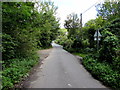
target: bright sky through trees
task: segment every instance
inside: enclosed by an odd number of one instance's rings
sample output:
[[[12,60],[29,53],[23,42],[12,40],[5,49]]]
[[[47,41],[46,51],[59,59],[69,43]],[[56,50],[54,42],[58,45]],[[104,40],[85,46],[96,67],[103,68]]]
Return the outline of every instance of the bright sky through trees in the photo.
[[[15,0],[15,1],[49,1],[53,1],[55,4],[55,6],[58,6],[57,15],[58,18],[60,18],[61,28],[65,27],[63,26],[64,24],[64,20],[66,19],[67,15],[71,14],[72,13],[77,13],[80,17],[80,13],[86,12],[83,14],[83,24],[85,24],[88,20],[93,19],[97,18],[96,17],[97,12],[95,6],[95,4],[96,6],[98,2],[99,3],[105,0]],[[91,8],[89,7],[94,6]],[[9,1],[14,1],[12,0]],[[6,1],[8,0],[4,0]],[[88,9],[90,10],[87,10]]]
[[[50,1],[54,1],[55,5],[59,6],[58,7],[58,12],[57,10],[58,14],[58,18],[59,16],[61,20],[60,19],[61,26],[63,29],[64,20],[67,18],[65,17],[71,13],[77,13],[79,15],[81,15],[79,14],[85,11],[93,5],[94,5],[93,7],[83,14],[83,24],[87,22],[87,21],[91,19],[95,19],[96,17],[97,12],[95,6],[95,3],[99,3],[103,1],[101,0],[52,0]]]

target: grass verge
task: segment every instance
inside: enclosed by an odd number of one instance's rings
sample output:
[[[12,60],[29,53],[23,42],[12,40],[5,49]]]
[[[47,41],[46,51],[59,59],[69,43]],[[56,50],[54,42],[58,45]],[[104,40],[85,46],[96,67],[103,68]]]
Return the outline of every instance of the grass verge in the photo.
[[[89,54],[79,53],[71,53],[73,54],[84,58],[85,57]]]

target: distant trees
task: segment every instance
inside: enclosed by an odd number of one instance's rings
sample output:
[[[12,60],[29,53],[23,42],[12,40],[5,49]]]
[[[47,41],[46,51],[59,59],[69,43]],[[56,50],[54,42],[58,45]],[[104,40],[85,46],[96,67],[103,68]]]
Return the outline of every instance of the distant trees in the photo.
[[[74,50],[78,50],[79,47],[79,50],[82,46],[83,48],[82,41],[82,31],[81,33],[82,30],[80,28],[80,19],[79,19],[77,14],[73,13],[68,15],[66,20],[65,21],[64,26],[67,30],[68,31],[68,35],[67,36],[69,40],[68,40],[66,44],[69,44],[71,46],[65,45],[68,46],[64,48],[70,47],[69,48],[69,51],[73,52]]]
[[[77,53],[77,55],[87,54],[83,59],[83,64],[90,73],[92,73],[93,76],[103,82],[103,84],[107,85],[112,88],[116,89],[120,88],[120,1],[118,0],[107,0],[107,2],[105,2],[96,6],[98,13],[98,17],[95,19],[90,20],[83,26],[81,31],[80,27],[79,19],[76,14],[70,14],[65,21],[65,23],[64,25],[68,32],[68,35],[64,36],[66,38],[59,38],[58,43],[63,45],[65,49],[73,53]],[[99,48],[100,49],[96,50],[97,43],[98,42],[94,41],[94,35],[97,29],[102,35],[101,39],[99,43]]]
[[[73,13],[71,15],[70,13],[67,17],[67,20],[65,20],[64,27],[67,29],[68,33],[68,37],[70,38],[74,37],[72,38],[76,38],[79,31],[78,30],[80,26],[80,23],[78,22],[80,22],[77,14]]]
[[[39,13],[43,14],[39,17],[41,20],[41,26],[40,24],[41,28],[40,26],[41,30],[41,38],[38,39],[41,41],[41,45],[39,46],[43,47],[47,47],[50,46],[51,41],[54,40],[55,40],[56,36],[58,35],[59,25],[59,21],[55,16],[55,12],[56,14],[57,6],[56,8],[52,2],[47,2],[49,3],[45,2],[43,3],[42,4],[41,2],[40,7],[42,11]]]
[[[71,44],[68,43],[66,39],[65,39],[64,43],[69,44],[70,46],[69,48],[65,47],[68,45],[66,45],[63,47],[69,51],[76,52],[82,51],[80,50],[84,48],[84,51],[90,52],[94,53],[98,53],[97,59],[101,60],[99,61],[104,61],[110,64],[113,64],[117,66],[117,68],[118,68],[120,64],[120,60],[118,60],[120,57],[118,53],[120,52],[120,18],[120,10],[119,5],[120,7],[120,2],[117,0],[112,0],[112,2],[104,2],[103,4],[99,4],[96,6],[98,13],[98,17],[95,19],[89,20],[82,28],[82,30],[80,30],[80,20],[77,15],[73,13],[73,14],[68,15],[67,20],[66,18],[65,23],[64,25],[68,32],[67,38],[70,39],[69,41]],[[100,42],[100,46],[98,51],[96,52],[96,42],[94,40],[94,35],[96,30],[99,30],[102,35]],[[104,53],[107,52],[106,54]]]

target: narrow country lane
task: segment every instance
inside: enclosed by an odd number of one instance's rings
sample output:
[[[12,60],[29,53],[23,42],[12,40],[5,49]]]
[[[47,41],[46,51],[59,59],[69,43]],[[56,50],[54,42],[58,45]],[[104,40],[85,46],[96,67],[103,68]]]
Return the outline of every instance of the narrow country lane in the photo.
[[[28,80],[30,81],[26,83],[26,88],[106,88],[106,87],[102,85],[99,81],[95,80],[84,68],[78,61],[77,58],[63,49],[61,48],[63,47],[54,43],[52,44],[53,48],[50,54],[42,63],[43,63],[32,76],[32,78]]]

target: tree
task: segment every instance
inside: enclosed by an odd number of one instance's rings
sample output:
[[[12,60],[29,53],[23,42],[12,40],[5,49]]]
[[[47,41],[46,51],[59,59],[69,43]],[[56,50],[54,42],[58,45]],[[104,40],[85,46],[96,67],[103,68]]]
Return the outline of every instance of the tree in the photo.
[[[82,34],[83,36],[82,32],[83,33],[81,29],[80,31],[80,21],[77,14],[73,13],[71,15],[70,13],[67,17],[67,21],[66,19],[65,22],[64,27],[66,28],[68,32],[68,38],[70,43],[72,40],[72,44],[70,45],[71,49],[69,48],[68,47],[69,51],[74,52],[75,51],[79,51],[79,49],[83,47],[82,40]],[[68,42],[67,44],[69,44]]]
[[[39,10],[40,15],[37,17],[39,18],[41,22],[39,23],[40,27],[40,33],[41,31],[40,36],[38,39],[40,41],[41,41],[39,45],[41,47],[46,47],[50,46],[51,41],[56,39],[57,34],[58,36],[59,25],[59,21],[56,17],[55,15],[56,13],[57,7],[54,6],[54,3],[50,2],[41,2],[39,6],[39,8],[41,8],[40,12]]]
[[[109,1],[102,3],[104,4],[99,4],[95,7],[97,7],[98,14],[96,15],[101,16],[105,19],[109,20],[113,20],[115,18],[120,18],[120,6],[119,8],[120,4],[119,0],[107,0]]]
[[[112,21],[107,25],[101,29],[102,31],[102,35],[101,46],[100,50],[99,54],[100,52],[99,58],[101,61],[105,61],[110,63],[108,64],[113,64],[117,67],[114,67],[119,70],[120,66],[120,58],[119,60],[120,56],[119,54],[120,50],[120,46],[119,48],[120,44],[120,31],[117,29],[120,27],[119,24],[120,26],[119,22],[120,24],[120,19],[116,19]],[[104,54],[105,53],[107,54]]]
[[[3,43],[2,41],[3,49],[3,60],[8,60],[13,58],[24,57],[28,57],[34,52],[36,48],[40,47],[44,48],[45,47],[49,47],[51,42],[51,41],[55,39],[57,35],[59,27],[59,22],[55,15],[57,9],[52,2],[41,2],[39,8],[41,8],[42,9],[38,11],[38,8],[36,7],[35,6],[36,3],[28,2],[3,2],[2,9],[3,18],[2,16],[3,26],[2,25],[3,30]]]
[[[87,22],[83,28],[83,32],[84,30],[83,34],[84,36],[83,37],[85,41],[87,37],[88,40],[90,45],[88,46],[93,48],[95,44],[94,41],[94,37],[95,31],[103,27],[104,27],[106,21],[100,16],[98,18],[94,19],[91,20]]]
[[[34,7],[34,4],[30,2],[23,3],[21,2],[3,2],[2,7],[2,12],[3,16],[2,19],[3,23],[2,27],[3,37],[3,43],[2,41],[3,49],[3,60],[8,60],[12,58],[15,58],[17,55],[17,57],[21,54],[22,54],[21,57],[24,56],[28,55],[28,53],[31,53],[31,49],[33,49],[33,45],[35,44],[33,40],[33,37],[29,37],[33,34],[28,33],[30,32],[31,23],[30,22],[32,21],[31,16],[32,18],[32,14],[31,10],[32,11]]]
[[[64,27],[67,29],[68,33],[68,38],[76,38],[79,31],[80,23],[79,24],[79,19],[77,15],[78,14],[73,13],[67,16],[67,20],[65,20]]]

